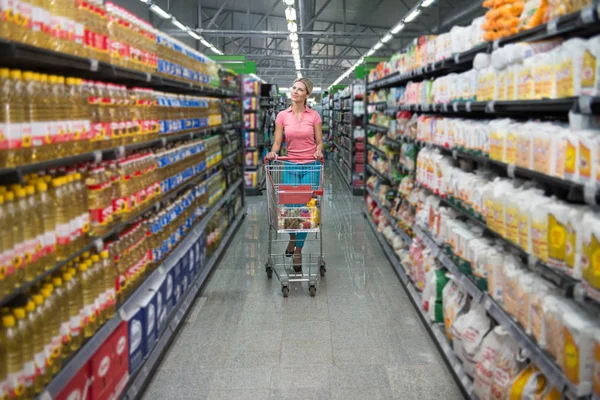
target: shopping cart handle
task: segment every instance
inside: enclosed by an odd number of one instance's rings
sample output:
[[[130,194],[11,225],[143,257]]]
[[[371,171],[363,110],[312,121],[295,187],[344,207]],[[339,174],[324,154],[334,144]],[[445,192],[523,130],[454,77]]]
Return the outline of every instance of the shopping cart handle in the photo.
[[[289,157],[285,156],[277,156],[277,158],[273,160],[268,160],[266,156],[265,155],[264,162],[265,164],[269,162],[270,161],[291,161]],[[307,163],[309,162],[320,161],[323,165],[324,163],[324,157],[319,160],[312,159],[300,160],[294,160],[294,162],[301,164],[305,162]]]

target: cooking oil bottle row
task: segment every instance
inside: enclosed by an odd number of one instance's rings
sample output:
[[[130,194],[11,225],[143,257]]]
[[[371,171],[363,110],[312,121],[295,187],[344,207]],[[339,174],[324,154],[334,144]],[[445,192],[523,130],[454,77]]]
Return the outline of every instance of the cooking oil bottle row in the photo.
[[[188,180],[205,170],[205,146],[202,140],[174,144],[172,148],[163,148],[150,152],[145,150],[115,161],[83,165],[63,171],[50,171],[42,176],[34,175],[26,177],[24,185],[0,186],[0,298],[53,267],[57,262],[65,259],[88,244],[92,236],[101,236],[111,231],[117,222],[128,222],[131,217],[163,194],[177,189]]]
[[[12,399],[31,398],[42,390],[47,383],[60,371],[64,359],[79,348],[86,339],[91,337],[103,323],[114,315],[116,306],[115,286],[117,271],[109,256],[109,252],[105,250],[98,254],[84,254],[82,258],[67,265],[28,293],[26,303],[21,307],[6,308],[1,310],[0,315],[2,322],[0,333],[0,373],[0,393]]]
[[[166,94],[143,88],[128,89],[124,86],[107,83],[86,81],[79,79],[16,70],[0,69],[0,168],[15,167],[31,163],[66,157],[97,150],[155,139],[160,134],[180,133],[209,126],[215,126],[221,124],[219,100],[189,96]]]
[[[150,73],[159,73],[178,79],[206,85],[218,81],[218,65],[195,50],[161,33],[146,22],[124,9],[112,3],[99,0],[14,0],[0,4],[0,37],[42,48],[82,57],[91,58],[115,65]],[[163,67],[165,63],[171,63],[180,67],[178,71],[169,71]]]

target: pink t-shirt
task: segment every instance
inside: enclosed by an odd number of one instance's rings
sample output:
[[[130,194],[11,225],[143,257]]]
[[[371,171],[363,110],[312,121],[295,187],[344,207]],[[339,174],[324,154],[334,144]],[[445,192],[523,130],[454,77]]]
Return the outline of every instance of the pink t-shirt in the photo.
[[[315,133],[315,125],[322,123],[321,118],[318,112],[307,107],[306,106],[299,123],[291,106],[289,108],[278,113],[275,123],[283,126],[285,135],[285,139],[287,143],[288,157],[291,161],[307,161],[305,162],[314,161],[314,154],[316,150]]]

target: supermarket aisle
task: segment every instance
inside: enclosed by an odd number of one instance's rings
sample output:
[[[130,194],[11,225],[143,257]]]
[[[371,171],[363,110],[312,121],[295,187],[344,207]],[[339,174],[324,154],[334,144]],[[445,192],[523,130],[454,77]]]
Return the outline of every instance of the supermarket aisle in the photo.
[[[326,278],[319,282],[316,298],[309,298],[307,286],[292,286],[289,299],[282,298],[279,280],[268,280],[264,271],[267,229],[264,216],[266,196],[249,199],[248,216],[170,348],[145,395],[145,399],[367,399],[434,399],[442,395],[447,400],[463,398],[375,238],[361,212],[362,198],[352,197],[331,166],[326,174],[325,245],[328,270]]]

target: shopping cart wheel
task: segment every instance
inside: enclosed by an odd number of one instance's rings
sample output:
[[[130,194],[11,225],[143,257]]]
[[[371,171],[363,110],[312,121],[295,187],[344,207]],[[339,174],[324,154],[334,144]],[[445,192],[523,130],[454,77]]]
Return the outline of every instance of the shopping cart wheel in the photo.
[[[273,273],[273,269],[271,267],[267,266],[266,269],[267,276],[270,280],[272,277]]]
[[[316,295],[316,287],[314,286],[310,286],[309,288],[310,296],[313,297]]]
[[[283,297],[287,298],[289,294],[289,288],[286,286],[282,287],[282,289]]]

